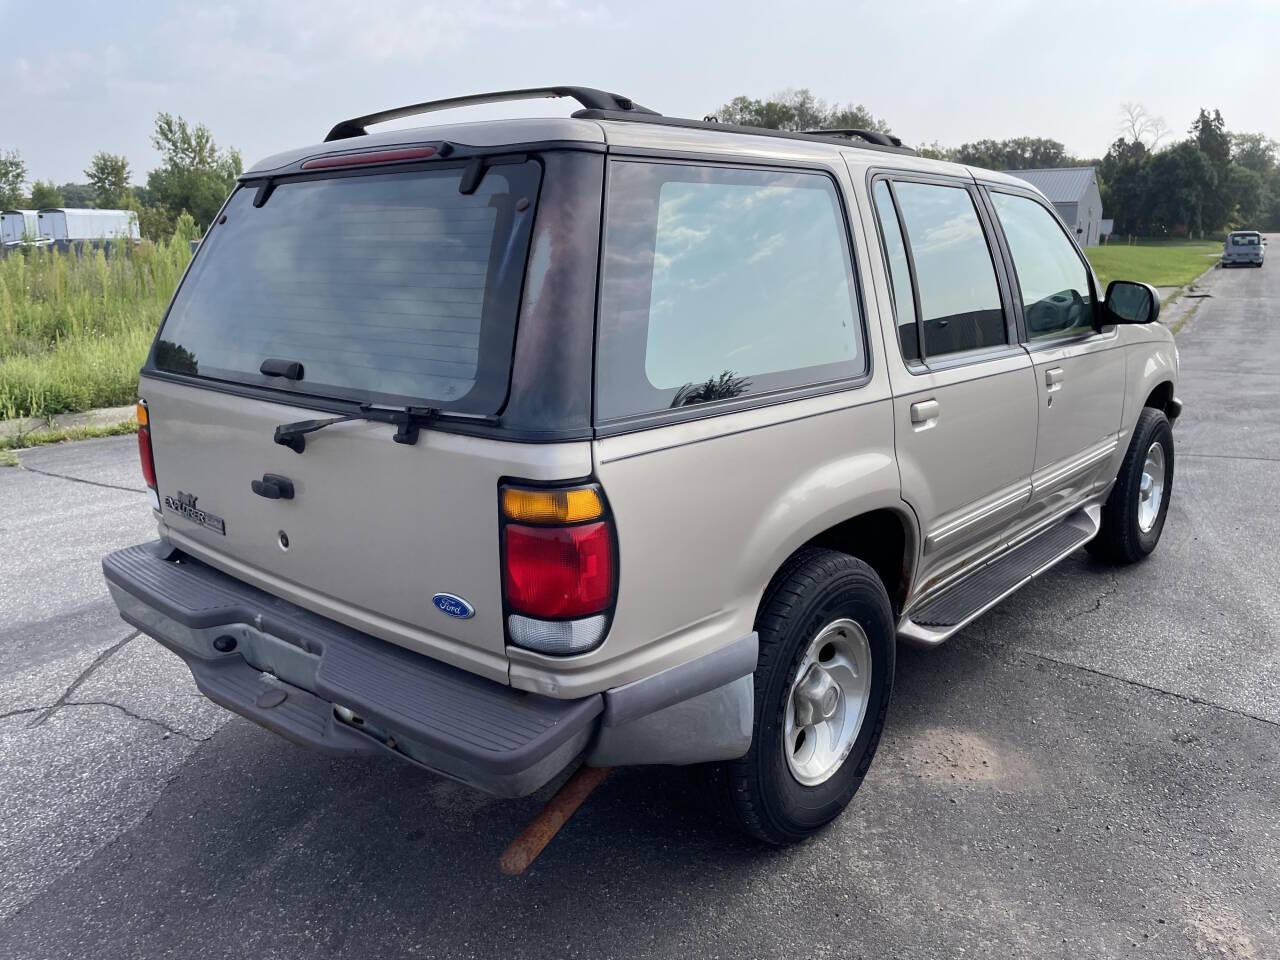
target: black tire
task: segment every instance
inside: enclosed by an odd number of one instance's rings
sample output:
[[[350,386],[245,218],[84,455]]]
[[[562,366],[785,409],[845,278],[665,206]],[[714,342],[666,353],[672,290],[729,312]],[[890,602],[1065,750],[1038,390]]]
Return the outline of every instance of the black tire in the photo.
[[[1166,518],[1173,489],[1174,465],[1174,446],[1171,426],[1163,411],[1148,407],[1143,409],[1135,426],[1131,442],[1113,488],[1103,509],[1101,528],[1097,537],[1087,545],[1094,557],[1116,563],[1125,564],[1137,562],[1150,554],[1159,541]],[[1158,513],[1150,530],[1144,532],[1139,525],[1139,502],[1141,479],[1148,450],[1157,441],[1163,448],[1165,463],[1164,489]]]
[[[752,745],[744,757],[709,768],[713,791],[724,819],[759,840],[778,845],[800,842],[834,819],[848,804],[864,778],[880,741],[892,687],[895,651],[895,623],[886,590],[877,575],[865,562],[833,550],[806,548],[790,558],[767,588],[757,620],[760,646],[755,678],[755,709]],[[847,617],[861,626],[869,641],[872,662],[870,694],[866,714],[849,754],[828,780],[815,786],[804,786],[792,775],[782,748],[784,712],[789,706],[791,683],[812,640],[825,625]]]

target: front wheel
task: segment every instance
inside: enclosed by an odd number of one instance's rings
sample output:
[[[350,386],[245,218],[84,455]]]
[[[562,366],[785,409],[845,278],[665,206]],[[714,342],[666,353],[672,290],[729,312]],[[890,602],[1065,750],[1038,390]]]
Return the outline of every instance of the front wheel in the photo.
[[[1160,410],[1148,407],[1142,410],[1134,429],[1132,440],[1114,485],[1102,512],[1102,524],[1099,534],[1087,547],[1096,557],[1118,563],[1132,563],[1144,558],[1152,552],[1159,541],[1166,518],[1172,491],[1174,472],[1174,448],[1172,430],[1166,415]]]
[[[757,622],[761,648],[755,675],[755,712],[752,745],[744,758],[712,767],[711,775],[727,819],[751,835],[771,844],[800,842],[836,817],[849,803],[868,770],[881,736],[892,686],[896,629],[884,584],[867,564],[846,554],[824,549],[806,549],[793,556],[777,575],[766,593]]]

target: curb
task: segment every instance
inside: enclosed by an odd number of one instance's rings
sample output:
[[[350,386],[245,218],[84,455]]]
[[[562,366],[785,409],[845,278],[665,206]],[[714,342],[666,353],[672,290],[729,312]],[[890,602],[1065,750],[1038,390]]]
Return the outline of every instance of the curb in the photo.
[[[1220,268],[1221,263],[1219,259],[1199,275],[1179,288],[1170,302],[1170,312],[1175,313],[1172,317],[1162,316],[1158,321],[1167,326],[1175,337],[1193,317],[1198,310],[1203,297],[1187,297],[1186,293],[1194,289],[1208,277]]]
[[[71,429],[79,427],[110,426],[134,419],[136,411],[135,404],[111,408],[101,408],[83,412],[56,415],[50,418],[29,417],[6,420],[0,420],[0,439],[9,439],[29,434]]]

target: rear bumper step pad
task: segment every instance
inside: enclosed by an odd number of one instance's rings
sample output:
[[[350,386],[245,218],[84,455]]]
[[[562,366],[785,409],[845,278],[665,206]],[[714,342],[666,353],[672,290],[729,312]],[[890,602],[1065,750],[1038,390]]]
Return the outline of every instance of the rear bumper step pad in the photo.
[[[530,794],[557,774],[584,750],[599,724],[604,699],[598,694],[577,700],[558,700],[506,687],[346,627],[237,580],[156,541],[114,552],[103,559],[103,571],[124,619],[173,650],[186,661],[200,689],[214,701],[295,742],[331,753],[374,753],[388,750],[430,769],[502,797]],[[270,676],[246,659],[255,650],[272,661],[290,665],[277,671],[287,679]],[[243,638],[230,653],[218,650],[213,643],[220,635]],[[354,723],[334,714],[338,705],[360,718]]]

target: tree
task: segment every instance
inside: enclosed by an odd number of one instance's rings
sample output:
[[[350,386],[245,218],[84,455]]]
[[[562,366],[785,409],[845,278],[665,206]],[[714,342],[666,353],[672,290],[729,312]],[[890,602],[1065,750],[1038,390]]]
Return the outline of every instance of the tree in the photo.
[[[936,140],[931,143],[925,144],[919,144],[915,149],[920,156],[931,159],[946,160],[950,158],[951,153],[950,149],[943,146],[939,141]]]
[[[890,127],[883,121],[876,118],[861,104],[830,104],[816,96],[807,88],[785,90],[775,94],[771,99],[761,100],[740,96],[719,108],[714,115],[717,121],[724,123],[792,131],[816,129],[860,129],[888,133]]]
[[[1265,177],[1276,167],[1280,144],[1261,133],[1230,134],[1232,161]]]
[[[115,155],[105,152],[98,152],[93,157],[89,168],[85,170],[85,175],[93,191],[94,205],[102,209],[121,209],[128,205],[130,189],[129,185],[130,171],[127,159],[121,155]]]
[[[175,221],[166,208],[157,204],[139,205],[137,211],[139,222],[139,230],[142,237],[154,241],[168,238],[173,234],[175,227]]]
[[[1226,225],[1233,212],[1234,203],[1229,191],[1230,185],[1229,168],[1231,156],[1231,140],[1220,112],[1216,109],[1211,114],[1202,107],[1188,131],[1195,144],[1207,161],[1209,173],[1204,182],[1198,226],[1202,234],[1205,230],[1215,231]]]
[[[1143,232],[1148,218],[1146,205],[1148,164],[1152,154],[1141,140],[1130,140],[1120,137],[1111,146],[1098,166],[1098,173],[1103,209],[1115,223],[1115,232],[1119,234],[1137,234]]]
[[[1067,154],[1065,146],[1056,140],[1036,137],[1018,137],[1000,141],[988,139],[963,144],[959,147],[949,151],[947,158],[963,164],[997,170],[1030,169],[1056,167],[1072,165],[1079,161]]]
[[[1147,170],[1145,206],[1149,213],[1148,227],[1155,233],[1204,229],[1203,204],[1207,185],[1212,183],[1214,174],[1208,160],[1193,140],[1187,140],[1153,155]]]
[[[38,180],[33,183],[30,201],[31,208],[39,210],[53,208],[66,207],[66,202],[61,192],[51,181],[47,182]]]
[[[1233,204],[1233,212],[1225,225],[1232,229],[1247,228],[1260,229],[1267,199],[1264,177],[1255,170],[1233,162],[1228,168],[1227,183],[1227,193]]]
[[[8,209],[19,207],[26,192],[22,189],[26,179],[26,166],[17,150],[8,150],[0,153],[0,208]]]
[[[1122,138],[1132,142],[1142,143],[1148,151],[1153,152],[1159,144],[1169,133],[1165,120],[1161,117],[1150,114],[1140,103],[1126,103],[1121,106],[1121,120],[1119,128]]]
[[[183,118],[161,113],[157,118],[152,143],[162,155],[162,165],[148,174],[147,186],[150,197],[174,218],[184,211],[189,212],[201,228],[207,228],[242,170],[241,158],[236,150],[220,151],[207,127],[202,124],[191,125]]]
[[[59,185],[58,189],[64,198],[63,206],[74,208],[85,208],[93,206],[94,200],[94,190],[89,184],[69,183]]]

